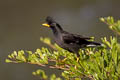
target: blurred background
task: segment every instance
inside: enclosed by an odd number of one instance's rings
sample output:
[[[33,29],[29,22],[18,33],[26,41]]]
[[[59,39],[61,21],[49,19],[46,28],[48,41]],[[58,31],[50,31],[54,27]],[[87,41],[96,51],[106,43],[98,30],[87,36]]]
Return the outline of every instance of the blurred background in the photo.
[[[41,24],[45,22],[45,18],[48,16],[52,16],[57,22],[61,24],[61,25],[65,30],[70,32],[73,33],[80,34],[89,37],[93,36],[95,37],[95,41],[100,42],[101,42],[101,37],[113,35],[112,31],[110,31],[106,24],[102,23],[99,19],[101,17],[113,16],[116,20],[120,18],[120,0],[1,0],[0,3],[0,80],[37,80],[39,79],[32,75],[32,72],[40,68],[40,69],[44,69],[47,74],[49,75],[54,73],[58,75],[60,78],[61,70],[44,68],[36,65],[24,64],[19,64],[5,63],[5,60],[9,54],[13,52],[15,50],[30,50],[34,52],[37,48],[41,48],[42,46],[46,46],[39,40],[41,36],[44,37],[49,37],[53,40],[53,36],[51,30],[47,28],[42,26]]]

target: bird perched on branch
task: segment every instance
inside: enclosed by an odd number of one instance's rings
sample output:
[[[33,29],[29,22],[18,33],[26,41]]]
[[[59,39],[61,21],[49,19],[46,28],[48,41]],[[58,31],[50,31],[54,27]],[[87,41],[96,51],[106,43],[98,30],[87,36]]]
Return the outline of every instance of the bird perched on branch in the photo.
[[[89,46],[89,47],[92,46],[99,46],[102,44],[95,42],[91,41],[87,41],[91,39],[91,38],[81,36],[81,35],[74,34],[64,31],[62,27],[60,26],[61,25],[56,22],[56,20],[55,22],[53,18],[48,16],[46,19],[46,23],[42,24],[44,26],[51,28],[54,35],[55,42],[62,48],[69,51],[73,53],[76,53],[79,58],[79,49],[82,48]]]

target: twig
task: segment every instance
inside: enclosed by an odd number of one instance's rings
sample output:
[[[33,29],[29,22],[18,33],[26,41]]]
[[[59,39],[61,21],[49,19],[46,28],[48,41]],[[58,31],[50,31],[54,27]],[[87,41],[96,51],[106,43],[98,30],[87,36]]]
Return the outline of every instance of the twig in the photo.
[[[114,26],[116,25],[109,24],[105,21],[102,21],[109,26]],[[110,28],[111,30],[119,35],[120,35],[120,33]]]
[[[67,65],[63,65],[66,67],[62,67],[57,65],[53,66],[55,65],[50,65],[38,63],[26,62],[23,63],[34,64],[44,67],[53,68],[64,70],[69,70],[69,66]],[[12,61],[12,63],[18,63],[20,62]]]
[[[65,68],[60,66],[55,65],[57,66],[51,65],[44,64],[36,63],[26,62],[29,64],[34,64],[44,67],[54,68],[64,70],[69,70],[69,68]]]

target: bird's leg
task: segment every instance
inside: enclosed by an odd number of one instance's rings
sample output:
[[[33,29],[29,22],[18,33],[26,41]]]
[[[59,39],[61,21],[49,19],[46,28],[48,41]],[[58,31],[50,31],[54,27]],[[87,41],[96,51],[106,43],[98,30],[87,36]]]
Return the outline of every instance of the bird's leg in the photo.
[[[66,56],[62,61],[63,62],[65,62],[67,60]]]
[[[79,58],[80,58],[79,52],[77,52],[77,62],[79,62]]]
[[[77,62],[79,62],[79,57],[77,57]]]
[[[77,53],[77,63],[79,63],[79,57],[80,57],[79,53]],[[77,69],[77,66],[75,64],[75,69]]]
[[[77,56],[77,62],[79,62],[79,58]],[[75,64],[75,69],[77,69],[77,66]]]

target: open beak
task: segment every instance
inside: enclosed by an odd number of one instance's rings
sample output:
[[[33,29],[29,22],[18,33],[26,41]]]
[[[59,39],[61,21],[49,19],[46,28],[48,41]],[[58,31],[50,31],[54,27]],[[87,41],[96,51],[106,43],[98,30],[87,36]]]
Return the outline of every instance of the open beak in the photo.
[[[44,23],[41,25],[48,27],[50,27],[50,25],[46,23]]]

